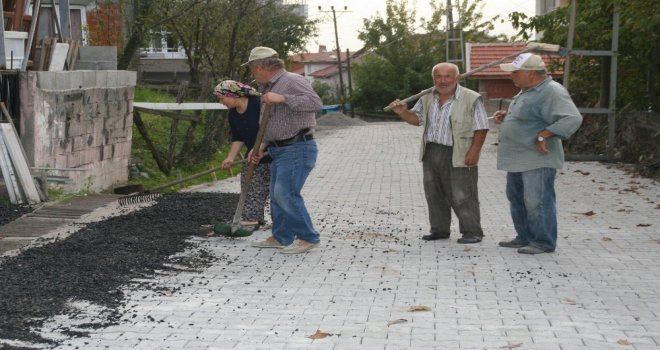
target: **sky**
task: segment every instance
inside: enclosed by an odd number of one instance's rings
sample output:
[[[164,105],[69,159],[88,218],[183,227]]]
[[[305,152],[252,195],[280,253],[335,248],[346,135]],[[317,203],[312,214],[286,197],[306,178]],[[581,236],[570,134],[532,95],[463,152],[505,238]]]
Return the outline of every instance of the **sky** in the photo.
[[[342,52],[359,50],[362,46],[362,42],[356,37],[363,24],[362,18],[370,18],[377,15],[384,16],[386,0],[365,0],[357,1],[335,0],[326,1],[316,0],[307,0],[308,8],[308,15],[310,19],[321,19],[322,22],[319,27],[319,37],[311,40],[307,46],[308,52],[318,52],[319,45],[325,45],[328,50],[334,50],[336,46],[334,27],[332,17],[331,6],[334,6],[337,19],[337,29],[339,40],[339,45]],[[485,20],[499,14],[501,18],[507,19],[509,13],[517,11],[525,13],[530,16],[534,16],[536,0],[483,0],[485,5],[482,12]],[[408,0],[408,7],[413,8],[416,3],[417,17],[428,17],[431,10],[428,0]],[[508,35],[514,34],[513,28],[507,23],[502,24],[496,20],[494,34],[502,33]],[[435,0],[445,4],[446,0]],[[322,6],[320,12],[318,6]]]

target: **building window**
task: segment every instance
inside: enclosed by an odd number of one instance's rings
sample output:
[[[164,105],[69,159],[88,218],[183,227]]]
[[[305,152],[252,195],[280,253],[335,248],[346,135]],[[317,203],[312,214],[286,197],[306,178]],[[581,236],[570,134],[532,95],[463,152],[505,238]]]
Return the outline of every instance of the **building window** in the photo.
[[[142,48],[142,57],[161,58],[186,58],[184,50],[171,32],[162,29],[159,31],[151,31],[150,34],[149,47]]]
[[[40,9],[38,18],[37,37],[37,41],[47,37],[55,38],[59,35],[53,14],[53,7],[44,5]],[[83,29],[86,25],[86,17],[85,8],[81,6],[70,6],[69,11],[70,31],[71,39],[78,40],[82,43],[86,43],[87,38]],[[59,16],[59,9],[55,7],[55,13]],[[30,9],[30,15],[33,10]]]

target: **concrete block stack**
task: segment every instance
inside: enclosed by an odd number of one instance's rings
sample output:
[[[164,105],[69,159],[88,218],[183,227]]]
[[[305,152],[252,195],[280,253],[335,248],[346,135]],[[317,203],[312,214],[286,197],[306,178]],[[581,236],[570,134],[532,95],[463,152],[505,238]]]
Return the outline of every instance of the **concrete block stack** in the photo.
[[[36,167],[49,168],[49,175],[65,176],[71,179],[68,184],[63,185],[65,190],[73,192],[102,190],[127,182],[131,146],[133,117],[132,111],[136,72],[104,70],[100,71],[26,72],[21,81],[21,138],[31,163]]]

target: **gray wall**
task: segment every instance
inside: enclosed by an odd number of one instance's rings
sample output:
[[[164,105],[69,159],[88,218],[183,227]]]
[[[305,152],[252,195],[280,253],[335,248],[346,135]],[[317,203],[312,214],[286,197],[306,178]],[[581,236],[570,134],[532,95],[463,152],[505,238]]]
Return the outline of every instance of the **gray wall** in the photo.
[[[65,176],[71,179],[70,183],[63,185],[65,191],[70,192],[90,191],[97,192],[124,183],[128,180],[128,169],[131,148],[133,116],[133,104],[136,75],[134,71],[68,71],[58,72],[30,71],[21,73],[20,91],[21,111],[21,138],[30,164],[36,167],[44,167],[53,169],[47,171],[47,175]]]

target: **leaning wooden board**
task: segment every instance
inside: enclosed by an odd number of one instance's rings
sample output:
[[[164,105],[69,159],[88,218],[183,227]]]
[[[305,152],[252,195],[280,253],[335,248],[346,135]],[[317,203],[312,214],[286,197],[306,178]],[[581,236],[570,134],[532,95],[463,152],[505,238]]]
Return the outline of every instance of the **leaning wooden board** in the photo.
[[[17,136],[11,124],[7,123],[0,123],[0,130],[14,168],[20,185],[26,197],[27,202],[31,204],[41,203],[40,197],[33,178],[31,174],[26,160]]]
[[[16,182],[16,178],[9,154],[4,141],[4,137],[2,133],[0,133],[0,168],[2,172],[3,179],[9,196],[10,202],[13,204],[22,204],[25,202],[20,192],[20,188]]]

